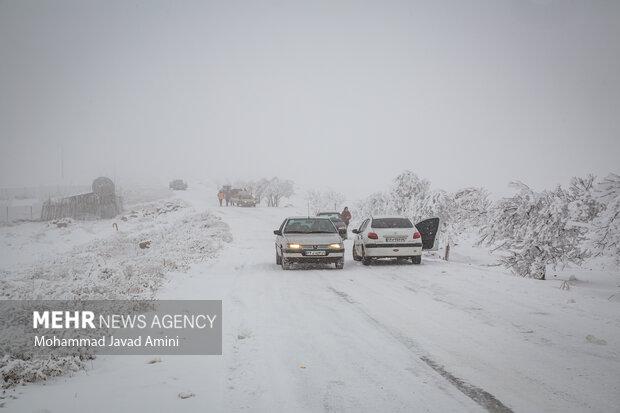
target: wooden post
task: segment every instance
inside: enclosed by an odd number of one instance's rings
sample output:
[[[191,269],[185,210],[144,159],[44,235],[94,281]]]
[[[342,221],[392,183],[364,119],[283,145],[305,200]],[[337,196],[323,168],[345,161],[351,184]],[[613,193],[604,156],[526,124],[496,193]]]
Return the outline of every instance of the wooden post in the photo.
[[[446,244],[445,251],[444,260],[447,261],[449,260],[450,248],[450,243]]]

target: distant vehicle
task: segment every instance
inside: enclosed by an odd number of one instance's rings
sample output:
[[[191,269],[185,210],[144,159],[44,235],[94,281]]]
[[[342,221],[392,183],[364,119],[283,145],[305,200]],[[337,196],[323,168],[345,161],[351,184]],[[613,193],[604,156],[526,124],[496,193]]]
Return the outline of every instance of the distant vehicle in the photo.
[[[180,179],[175,179],[169,183],[169,188],[173,190],[186,190],[188,186],[187,183]]]
[[[292,263],[334,263],[337,269],[342,269],[344,265],[344,244],[334,224],[330,219],[321,217],[291,217],[284,220],[279,229],[274,231],[276,238],[275,242],[276,256],[276,264],[281,265],[284,270],[292,269]]]
[[[255,207],[257,203],[255,198],[250,192],[243,190],[231,190],[231,192],[234,191],[230,199],[231,203],[236,206],[245,207]]]
[[[339,212],[328,211],[330,212],[321,212],[317,213],[316,217],[324,217],[328,218],[333,222],[342,238],[345,241],[348,237],[347,230],[347,226],[341,218]]]
[[[408,218],[399,216],[380,216],[365,218],[359,228],[352,231],[355,235],[353,249],[353,260],[362,261],[364,265],[369,265],[373,259],[384,258],[402,258],[411,259],[414,264],[420,264],[422,251],[434,249],[435,240],[439,225],[439,218],[431,218],[414,225]]]

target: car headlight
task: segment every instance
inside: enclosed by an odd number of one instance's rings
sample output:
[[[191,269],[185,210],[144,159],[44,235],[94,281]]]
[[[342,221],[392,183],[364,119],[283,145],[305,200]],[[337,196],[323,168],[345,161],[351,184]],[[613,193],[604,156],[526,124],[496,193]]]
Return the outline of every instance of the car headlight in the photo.
[[[329,247],[331,249],[343,249],[344,247],[344,245],[339,243],[333,243],[335,244],[330,244]]]
[[[292,244],[288,244],[288,248],[291,249],[301,249],[301,245],[300,244],[290,243]]]

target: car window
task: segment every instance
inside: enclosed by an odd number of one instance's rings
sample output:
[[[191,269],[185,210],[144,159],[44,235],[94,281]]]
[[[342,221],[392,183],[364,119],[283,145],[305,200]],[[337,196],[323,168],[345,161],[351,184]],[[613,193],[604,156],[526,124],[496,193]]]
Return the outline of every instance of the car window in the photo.
[[[359,230],[360,232],[364,231],[369,221],[369,219],[365,219],[367,220],[364,220],[360,226]]]
[[[333,223],[329,219],[317,218],[293,218],[288,220],[282,233],[335,233],[337,231]]]
[[[409,219],[405,218],[376,218],[372,220],[372,228],[382,229],[391,228],[413,228],[413,225]]]

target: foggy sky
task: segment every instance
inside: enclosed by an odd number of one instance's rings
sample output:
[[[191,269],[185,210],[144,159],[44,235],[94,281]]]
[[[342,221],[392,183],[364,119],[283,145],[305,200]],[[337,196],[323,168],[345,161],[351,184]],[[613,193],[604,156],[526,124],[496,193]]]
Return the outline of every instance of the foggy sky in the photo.
[[[398,173],[407,168],[431,180],[435,187],[451,190],[467,185],[484,185],[496,192],[505,192],[509,181],[517,178],[540,188],[566,182],[571,175],[620,173],[620,2],[574,1],[219,1],[42,1],[0,0],[0,186],[91,182],[95,176],[108,175],[123,182],[160,181],[164,183],[173,178],[227,180],[280,176],[314,188],[328,186],[358,197],[383,188]],[[63,151],[64,177],[59,166]]]

